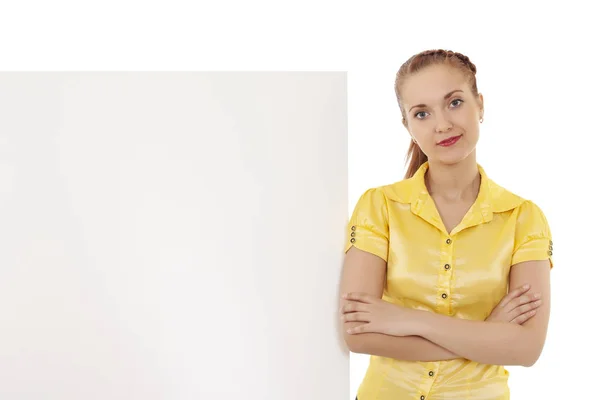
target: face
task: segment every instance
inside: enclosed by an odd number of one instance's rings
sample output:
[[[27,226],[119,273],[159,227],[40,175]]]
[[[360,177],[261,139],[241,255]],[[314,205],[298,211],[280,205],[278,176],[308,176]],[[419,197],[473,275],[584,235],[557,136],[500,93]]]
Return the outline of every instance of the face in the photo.
[[[455,164],[463,160],[473,153],[479,137],[479,121],[483,116],[483,98],[481,94],[474,96],[471,91],[469,83],[461,71],[449,66],[441,65],[431,65],[411,76],[405,81],[401,90],[401,96],[406,117],[404,124],[421,149],[427,156],[431,163]],[[455,136],[460,136],[459,140],[448,146],[443,146],[440,142]]]

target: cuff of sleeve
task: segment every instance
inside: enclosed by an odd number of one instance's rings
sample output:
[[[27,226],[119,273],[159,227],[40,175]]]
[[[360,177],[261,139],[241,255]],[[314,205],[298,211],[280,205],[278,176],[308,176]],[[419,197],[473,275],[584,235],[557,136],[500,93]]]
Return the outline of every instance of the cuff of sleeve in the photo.
[[[519,248],[514,254],[511,261],[511,266],[525,261],[540,260],[549,260],[550,264],[550,268],[553,268],[553,263],[552,256],[553,252],[552,241],[546,237],[542,237],[531,240]]]
[[[388,242],[387,238],[378,235],[363,227],[354,225],[349,228],[344,252],[347,252],[352,246],[375,255],[387,262],[388,260]]]

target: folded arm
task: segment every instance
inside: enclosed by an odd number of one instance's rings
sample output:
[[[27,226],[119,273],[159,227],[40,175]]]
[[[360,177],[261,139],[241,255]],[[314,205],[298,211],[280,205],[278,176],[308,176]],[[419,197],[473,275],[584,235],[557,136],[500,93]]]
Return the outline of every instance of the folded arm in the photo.
[[[550,265],[548,260],[538,261],[524,261],[511,267],[510,289],[529,283],[533,291],[541,293],[542,304],[537,310],[536,315],[522,325],[508,323],[465,320],[433,313],[422,312],[417,328],[417,334],[465,358],[487,364],[532,366],[540,356],[545,343],[550,311]]]
[[[462,358],[454,353],[422,337],[416,336],[411,336],[399,337],[376,333],[365,333],[360,335],[360,339],[352,342],[352,347],[349,346],[350,350],[354,352],[391,358],[399,360],[428,362],[431,361],[441,361]],[[348,328],[352,327],[354,323],[346,323]]]
[[[344,333],[344,339],[349,350],[353,352],[392,358],[399,360],[412,361],[437,361],[461,358],[451,351],[420,336],[411,336],[399,337],[376,333],[367,333],[359,335],[352,335]],[[344,262],[340,289],[342,293],[357,291],[370,294],[378,298],[382,297],[385,282],[387,266],[385,260],[368,252],[359,249],[353,246],[347,251]],[[351,322],[342,323],[343,332],[363,323],[360,322]],[[347,303],[341,298],[340,307]]]

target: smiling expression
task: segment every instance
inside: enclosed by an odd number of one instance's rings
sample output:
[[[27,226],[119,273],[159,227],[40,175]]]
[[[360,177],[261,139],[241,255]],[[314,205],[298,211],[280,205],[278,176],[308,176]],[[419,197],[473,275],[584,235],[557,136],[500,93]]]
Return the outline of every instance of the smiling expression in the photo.
[[[475,149],[479,136],[479,120],[483,115],[483,97],[480,93],[477,97],[472,92],[470,83],[461,71],[450,66],[440,65],[431,65],[410,76],[404,83],[401,89],[402,105],[405,112],[406,118],[403,122],[408,131],[431,162],[454,163],[466,158]],[[443,146],[439,143],[456,136],[461,136],[456,142],[449,146]]]

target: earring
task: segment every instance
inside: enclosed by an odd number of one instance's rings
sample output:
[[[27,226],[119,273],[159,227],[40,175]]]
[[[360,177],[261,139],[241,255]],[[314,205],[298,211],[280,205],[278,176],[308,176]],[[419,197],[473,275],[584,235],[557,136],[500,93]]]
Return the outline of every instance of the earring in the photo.
[[[484,122],[483,121],[483,117],[480,118],[480,123]]]

